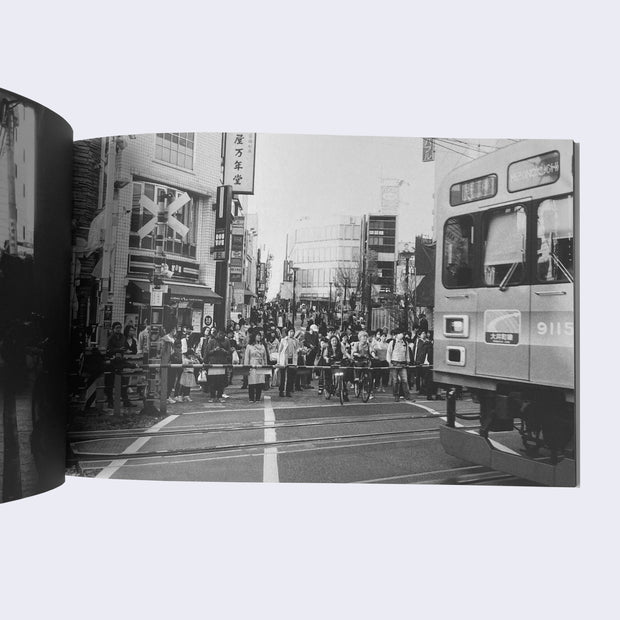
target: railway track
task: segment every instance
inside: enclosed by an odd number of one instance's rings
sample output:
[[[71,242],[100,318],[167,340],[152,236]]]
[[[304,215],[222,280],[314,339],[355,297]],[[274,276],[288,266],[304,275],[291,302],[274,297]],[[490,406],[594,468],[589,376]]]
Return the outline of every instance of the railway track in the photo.
[[[163,429],[158,431],[134,429],[106,431],[85,431],[71,432],[67,435],[72,443],[78,443],[97,440],[135,438],[157,436],[177,436],[199,434],[242,431],[263,430],[267,428],[292,428],[346,424],[357,424],[377,422],[430,419],[435,419],[439,417],[435,414],[413,415],[404,415],[400,414],[390,415],[381,414],[382,415],[342,416],[328,418],[320,417],[276,422],[272,425],[267,426],[261,422],[255,422],[236,424],[190,425],[170,430]]]
[[[171,450],[159,450],[130,453],[116,452],[100,452],[94,453],[74,451],[73,462],[103,462],[121,459],[126,460],[132,460],[152,458],[159,458],[195,455],[205,455],[226,452],[245,450],[262,450],[275,447],[280,448],[291,446],[313,444],[327,444],[352,440],[393,439],[402,439],[408,436],[412,438],[438,438],[439,427],[431,429],[418,429],[369,433],[341,434],[323,437],[299,438],[283,440],[237,443],[206,447],[188,448],[182,448]],[[371,446],[373,442],[368,442]]]

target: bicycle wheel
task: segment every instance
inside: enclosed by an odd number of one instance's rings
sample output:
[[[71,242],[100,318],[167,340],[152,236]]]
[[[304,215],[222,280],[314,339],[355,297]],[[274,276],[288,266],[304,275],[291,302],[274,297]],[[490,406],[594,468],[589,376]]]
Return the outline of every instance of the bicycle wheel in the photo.
[[[324,387],[323,394],[326,400],[328,400],[331,398],[332,394],[332,389],[333,389],[331,385],[325,385]]]
[[[342,405],[344,405],[344,387],[343,378],[341,374],[338,378],[337,389],[338,394],[340,403]]]
[[[354,379],[354,394],[357,399],[360,395],[362,390],[362,383],[363,371],[360,371],[360,375],[358,378]]]
[[[372,374],[369,370],[365,370],[363,374],[363,379],[361,380],[362,386],[362,399],[364,403],[368,402],[372,393],[372,387],[373,381]]]

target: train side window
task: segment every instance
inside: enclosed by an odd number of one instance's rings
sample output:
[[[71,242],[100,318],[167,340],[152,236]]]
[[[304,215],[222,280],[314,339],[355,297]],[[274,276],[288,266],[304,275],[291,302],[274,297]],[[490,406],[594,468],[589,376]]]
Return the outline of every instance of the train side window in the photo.
[[[574,282],[573,221],[573,206],[571,196],[560,199],[548,199],[540,203],[537,212],[537,277],[539,282]]]
[[[444,228],[444,235],[442,280],[445,288],[471,287],[473,283],[474,229],[473,219],[469,214],[448,219]]]
[[[485,222],[484,257],[483,261],[484,277],[485,286],[498,286],[503,290],[509,286],[516,285],[522,283],[526,272],[525,266],[526,236],[526,212],[523,206],[519,205],[491,212],[486,215]]]

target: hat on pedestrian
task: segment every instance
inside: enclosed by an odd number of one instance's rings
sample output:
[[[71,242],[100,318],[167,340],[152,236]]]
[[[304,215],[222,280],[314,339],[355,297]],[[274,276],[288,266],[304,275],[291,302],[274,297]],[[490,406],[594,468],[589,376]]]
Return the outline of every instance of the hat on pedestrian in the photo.
[[[316,324],[312,324],[310,327],[310,330],[314,332],[318,332],[319,330],[318,326]]]

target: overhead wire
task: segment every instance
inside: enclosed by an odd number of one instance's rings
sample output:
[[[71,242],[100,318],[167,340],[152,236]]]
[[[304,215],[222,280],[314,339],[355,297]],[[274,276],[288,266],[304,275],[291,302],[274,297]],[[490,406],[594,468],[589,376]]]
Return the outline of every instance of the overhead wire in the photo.
[[[472,160],[475,160],[476,158],[464,152],[458,151],[445,145],[445,144],[435,142],[437,146],[445,149],[461,156],[463,156],[467,157]]]

